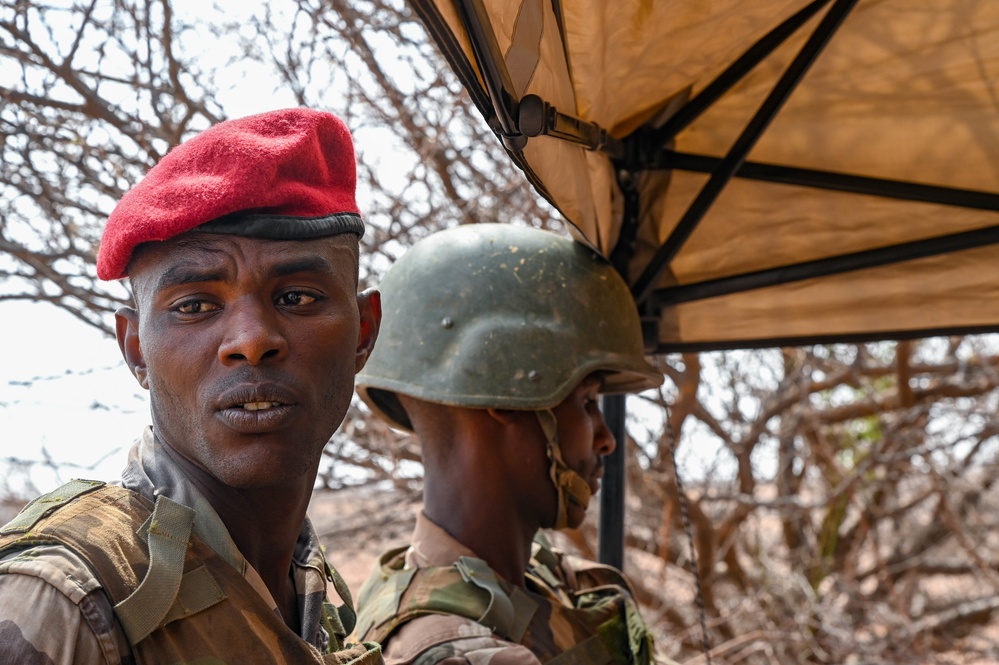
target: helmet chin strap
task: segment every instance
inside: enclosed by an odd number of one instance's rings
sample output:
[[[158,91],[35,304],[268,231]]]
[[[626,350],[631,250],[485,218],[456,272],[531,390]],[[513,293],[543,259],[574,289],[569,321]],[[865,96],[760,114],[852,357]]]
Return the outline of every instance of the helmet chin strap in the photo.
[[[578,474],[567,466],[562,459],[557,432],[557,420],[551,408],[535,411],[547,442],[547,456],[550,463],[549,472],[552,481],[556,489],[558,502],[556,522],[553,528],[562,529],[568,525],[568,501],[572,501],[587,509],[591,496],[591,491],[587,482]]]

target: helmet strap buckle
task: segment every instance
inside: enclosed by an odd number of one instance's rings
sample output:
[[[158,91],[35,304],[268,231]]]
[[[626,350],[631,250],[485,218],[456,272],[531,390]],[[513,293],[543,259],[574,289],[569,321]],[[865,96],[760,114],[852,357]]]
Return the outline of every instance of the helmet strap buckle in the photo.
[[[546,439],[546,453],[550,464],[549,469],[549,475],[556,490],[557,498],[557,511],[556,520],[553,528],[558,530],[568,527],[568,501],[574,501],[584,508],[588,506],[591,496],[591,492],[589,486],[581,476],[565,464],[562,458],[558,437],[556,416],[551,409],[543,409],[535,412]]]

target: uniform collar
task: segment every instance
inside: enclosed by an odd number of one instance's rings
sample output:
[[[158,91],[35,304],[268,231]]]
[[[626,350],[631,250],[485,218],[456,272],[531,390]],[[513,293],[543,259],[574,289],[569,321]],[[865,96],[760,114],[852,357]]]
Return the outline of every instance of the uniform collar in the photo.
[[[450,566],[463,556],[479,558],[477,554],[455,539],[443,528],[437,524],[421,511],[417,517],[411,545],[406,555],[406,567],[445,567]]]
[[[122,474],[122,486],[138,493],[154,502],[160,494],[195,511],[195,519],[192,529],[193,533],[237,570],[275,612],[277,605],[259,575],[247,562],[236,546],[221,518],[154,436],[151,427],[147,427],[130,450],[126,467]],[[303,638],[317,646],[322,646],[323,641],[329,639],[320,623],[326,584],[325,560],[319,539],[310,521],[305,519],[293,554],[292,573],[300,604]]]

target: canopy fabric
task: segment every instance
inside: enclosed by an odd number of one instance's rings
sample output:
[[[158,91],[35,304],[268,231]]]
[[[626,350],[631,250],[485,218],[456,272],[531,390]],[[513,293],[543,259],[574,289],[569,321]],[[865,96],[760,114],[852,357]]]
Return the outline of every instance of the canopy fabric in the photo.
[[[795,0],[414,0],[413,4],[478,105],[536,188],[562,212],[573,235],[619,263],[652,327],[650,350],[729,348],[841,340],[884,339],[999,329],[999,3],[992,0],[859,0],[854,3]],[[772,30],[803,10],[815,10],[793,33],[665,144],[670,159],[651,167],[555,135],[526,131],[517,117],[533,94],[565,116],[551,126],[578,119],[652,154],[662,150],[648,138]],[[710,172],[694,172],[678,155],[708,157],[706,170],[726,155],[812,34],[839,7],[848,13],[745,157],[746,162],[713,200],[684,241],[681,236],[659,275],[643,289],[645,269],[709,181]],[[895,181],[895,193],[911,183],[958,189],[962,205],[938,202],[950,192],[932,189],[929,202],[850,191],[745,178],[752,165],[774,165]],[[623,186],[635,182],[638,214],[628,217]]]

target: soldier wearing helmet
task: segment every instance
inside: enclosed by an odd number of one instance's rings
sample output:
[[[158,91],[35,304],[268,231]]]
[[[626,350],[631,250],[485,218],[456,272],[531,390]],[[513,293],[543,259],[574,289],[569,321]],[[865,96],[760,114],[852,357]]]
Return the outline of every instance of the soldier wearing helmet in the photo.
[[[649,663],[653,644],[622,574],[615,569],[571,557],[550,548],[538,530],[579,526],[603,473],[602,458],[616,446],[599,410],[600,393],[635,392],[660,385],[663,377],[643,359],[639,318],[626,284],[606,261],[583,245],[549,232],[498,224],[475,224],[437,233],[418,243],[387,272],[380,286],[385,317],[378,345],[356,382],[361,399],[394,427],[415,432],[421,443],[425,470],[424,503],[410,546],[386,553],[361,591],[356,637],[382,642],[387,663],[542,663],[546,662]]]

